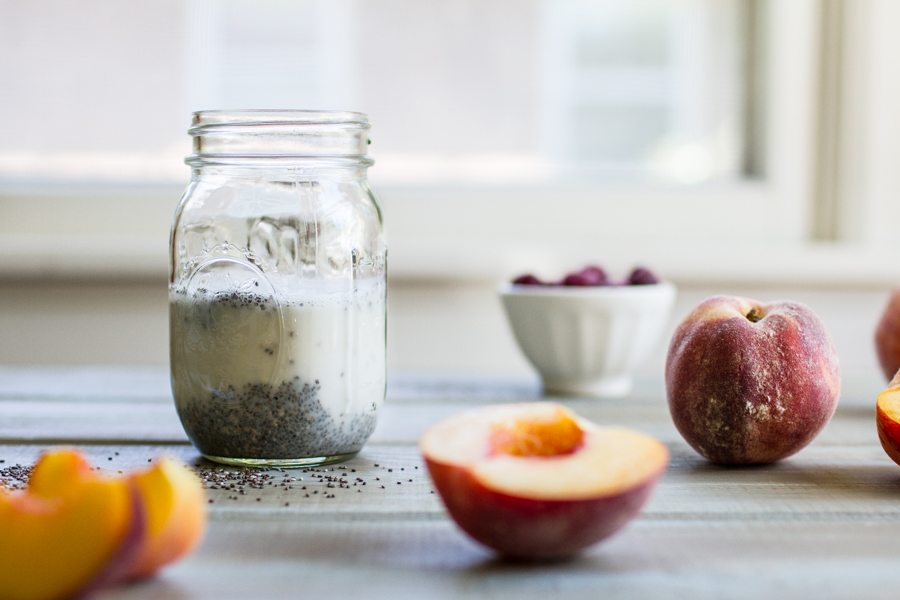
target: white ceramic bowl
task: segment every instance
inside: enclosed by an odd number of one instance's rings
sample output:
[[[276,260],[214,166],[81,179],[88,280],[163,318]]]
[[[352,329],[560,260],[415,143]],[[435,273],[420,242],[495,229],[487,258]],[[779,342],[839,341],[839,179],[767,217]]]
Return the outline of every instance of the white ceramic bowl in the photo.
[[[502,284],[499,291],[508,319],[521,350],[540,374],[547,393],[582,394],[611,397],[627,395],[632,390],[632,374],[658,344],[669,320],[676,293],[675,285],[667,282],[648,285],[580,287]]]

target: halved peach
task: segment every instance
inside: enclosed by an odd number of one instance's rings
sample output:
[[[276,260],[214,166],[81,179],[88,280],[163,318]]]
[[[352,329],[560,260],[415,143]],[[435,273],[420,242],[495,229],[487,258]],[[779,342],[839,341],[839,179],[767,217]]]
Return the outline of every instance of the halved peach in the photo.
[[[0,492],[0,595],[7,600],[38,600],[74,597],[123,579],[137,554],[144,528],[141,497],[126,479],[106,479],[93,472],[80,455],[63,452],[46,455],[36,464],[28,490],[10,494]]]
[[[891,459],[900,465],[900,373],[898,373],[890,383],[888,388],[879,394],[876,403],[876,421],[879,438],[883,448]]]
[[[636,515],[668,463],[669,453],[662,443],[648,435],[622,428],[597,426],[555,403],[539,402],[485,407],[468,411],[432,426],[421,437],[419,445],[437,489],[454,521],[475,539],[509,557],[529,559],[551,558],[569,555],[614,533]]]
[[[139,489],[143,499],[147,521],[146,535],[138,558],[130,572],[132,578],[141,578],[151,575],[163,566],[172,562],[191,551],[201,540],[206,523],[205,495],[198,478],[184,466],[165,456],[156,461],[152,467],[132,475],[132,479]]]

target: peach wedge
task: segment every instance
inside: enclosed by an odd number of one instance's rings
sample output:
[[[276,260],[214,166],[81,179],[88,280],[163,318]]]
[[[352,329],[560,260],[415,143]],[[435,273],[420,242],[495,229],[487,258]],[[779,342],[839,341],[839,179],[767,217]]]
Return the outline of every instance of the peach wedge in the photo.
[[[152,468],[131,475],[140,492],[146,511],[146,525],[145,538],[138,558],[130,572],[132,578],[142,578],[151,575],[163,566],[172,562],[191,551],[202,538],[206,522],[205,495],[197,477],[171,458],[158,459]]]
[[[484,407],[466,412],[432,426],[421,437],[419,445],[435,485],[453,519],[469,536],[508,557],[520,559],[550,559],[570,555],[616,532],[637,513],[668,464],[669,454],[664,444],[647,435],[619,427],[601,427],[582,419],[561,405],[545,402]]]
[[[884,450],[893,461],[900,465],[900,373],[898,373],[890,383],[888,388],[878,395],[876,405],[876,422],[879,439]]]
[[[183,466],[168,458],[159,459],[148,469],[111,478],[104,477],[92,468],[82,455],[74,451],[57,451],[43,455],[33,470],[26,490],[12,493],[0,492],[0,594],[4,600],[51,600],[84,597],[93,591],[126,580],[146,577],[190,551],[202,536],[206,520],[204,493],[198,479]]]
[[[74,597],[123,579],[137,554],[144,528],[141,499],[127,479],[106,479],[94,473],[84,458],[70,453],[45,455],[35,467],[28,491],[12,494],[0,493],[0,586],[5,600],[41,600]]]

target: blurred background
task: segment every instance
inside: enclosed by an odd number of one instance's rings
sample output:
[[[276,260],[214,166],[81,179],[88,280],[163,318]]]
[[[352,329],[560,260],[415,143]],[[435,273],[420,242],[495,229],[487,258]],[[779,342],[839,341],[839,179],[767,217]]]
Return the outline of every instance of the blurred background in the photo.
[[[389,369],[393,372],[463,373],[520,376],[532,373],[510,334],[495,292],[497,283],[527,271],[550,279],[593,262],[620,276],[641,263],[680,286],[672,328],[694,304],[714,293],[742,294],[764,300],[788,297],[808,303],[826,322],[836,341],[846,377],[880,378],[871,340],[889,289],[900,281],[900,250],[894,240],[900,221],[900,119],[900,4],[891,0],[419,0],[37,0],[0,2],[0,364],[118,364],[162,366],[168,364],[167,245],[171,216],[190,174],[182,159],[191,152],[187,130],[193,110],[221,108],[293,108],[354,110],[368,113],[373,124],[370,180],[383,206],[390,250]],[[643,372],[660,376],[666,347],[662,344]]]

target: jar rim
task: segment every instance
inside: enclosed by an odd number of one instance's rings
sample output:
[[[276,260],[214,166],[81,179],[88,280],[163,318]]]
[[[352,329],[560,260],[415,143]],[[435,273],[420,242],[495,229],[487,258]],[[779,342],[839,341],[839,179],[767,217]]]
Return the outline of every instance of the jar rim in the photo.
[[[195,135],[208,127],[227,127],[281,125],[356,125],[368,127],[369,123],[367,114],[358,112],[346,111],[291,109],[217,109],[213,110],[202,110],[193,112],[192,126],[188,132]]]
[[[351,169],[366,168],[372,166],[375,162],[372,158],[363,155],[355,156],[316,156],[294,155],[246,155],[242,156],[218,154],[199,155],[195,154],[185,158],[184,162],[193,168],[210,166],[233,167],[265,167],[277,169],[297,170],[298,166],[296,162],[301,159],[303,169]]]
[[[185,160],[190,165],[242,163],[248,161],[261,166],[263,160],[274,161],[273,165],[282,163],[286,160],[302,160],[309,165],[311,157],[330,161],[330,166],[337,166],[336,158],[345,165],[349,161],[356,166],[369,166],[373,162],[367,155],[370,125],[366,113],[345,111],[260,109],[240,110],[206,110],[193,112],[192,127],[187,131],[193,138],[193,154]]]

